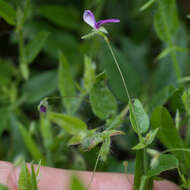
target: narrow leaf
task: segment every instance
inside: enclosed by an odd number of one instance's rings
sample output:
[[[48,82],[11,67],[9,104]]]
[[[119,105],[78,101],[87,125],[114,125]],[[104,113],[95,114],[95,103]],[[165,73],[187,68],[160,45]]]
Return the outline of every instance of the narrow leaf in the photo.
[[[38,55],[44,46],[45,43],[49,35],[49,32],[41,31],[43,32],[40,32],[36,35],[34,39],[29,42],[25,48],[26,48],[26,54],[27,64],[29,64],[33,62],[33,61]]]
[[[153,129],[159,128],[158,135],[157,135],[159,139],[166,147],[170,149],[175,148],[185,148],[185,147],[184,143],[179,134],[169,113],[166,108],[162,107],[159,107],[154,110],[154,111],[151,118],[151,125]],[[184,153],[174,152],[174,153],[179,160],[183,163],[187,164],[189,168],[190,163],[189,159],[190,157],[189,153]]]
[[[161,52],[157,57],[156,59],[158,60],[163,58],[170,54],[170,53],[174,51],[185,52],[189,52],[189,50],[188,49],[175,46],[170,47],[166,48],[162,51]]]
[[[48,116],[50,120],[58,125],[68,132],[70,134],[75,135],[79,135],[77,134],[85,132],[87,131],[87,127],[85,123],[81,120],[75,117],[64,114],[57,113],[51,112],[50,111]]]
[[[156,0],[148,0],[140,9],[140,11],[144,11],[153,5]]]
[[[153,169],[151,169],[147,172],[147,176],[151,177],[159,175],[161,172],[176,168],[178,168],[179,163],[178,162],[177,158],[175,156],[167,154],[161,154],[158,159],[158,161],[156,165],[155,165]]]
[[[111,141],[110,136],[107,136],[104,140],[100,150],[100,158],[105,162],[106,162],[108,154],[109,154],[110,150]]]
[[[32,190],[31,177],[30,173],[27,167],[26,163],[23,163],[21,167],[21,169],[18,182],[18,189],[21,190]]]
[[[99,117],[101,119],[105,120],[112,116],[114,116],[117,112],[117,102],[115,98],[111,92],[105,84],[105,82],[101,75],[98,78],[97,76],[96,82],[90,92],[90,103],[92,107],[92,109],[95,115]]]
[[[132,126],[136,133],[145,133],[149,128],[149,120],[148,116],[145,111],[141,103],[138,99],[135,99],[135,100],[133,104],[133,108],[131,104],[129,104],[130,115],[130,119]],[[134,111],[133,109],[134,107]]]
[[[12,25],[16,25],[16,12],[12,7],[10,4],[3,0],[0,0],[0,15],[8,24]]]
[[[85,187],[82,183],[78,178],[79,177],[73,176],[71,176],[71,179],[70,186],[69,190],[87,190],[87,188],[85,188]]]
[[[84,75],[83,79],[84,81],[84,88],[86,92],[89,92],[91,89],[95,81],[96,76],[95,75],[95,64],[91,62],[93,61],[87,56],[85,56],[84,59],[84,66],[85,64]]]
[[[29,132],[23,127],[21,123],[18,123],[19,129],[25,143],[25,144],[28,149],[28,150],[35,160],[42,160],[42,163],[45,163],[45,159],[44,157],[38,148],[38,146],[34,141],[31,136]]]
[[[70,71],[70,66],[65,57],[61,52],[59,55],[59,80],[58,82],[59,86],[59,90],[63,98],[62,100],[65,107],[67,113],[72,114],[74,112],[74,108],[76,103],[76,98],[72,98],[76,96],[76,91],[74,81],[72,77],[71,70]],[[72,97],[66,99],[63,97]]]
[[[163,106],[168,100],[176,91],[177,89],[171,86],[168,86],[162,89],[154,96],[153,97],[150,103],[150,105],[149,110],[152,111],[153,111],[153,109],[159,106]]]
[[[178,14],[177,15],[176,1],[174,0],[165,0],[163,1],[159,0],[158,3],[158,9],[155,15],[154,19],[154,23],[155,29],[160,39],[166,42],[170,43],[173,35],[176,33],[179,25]]]

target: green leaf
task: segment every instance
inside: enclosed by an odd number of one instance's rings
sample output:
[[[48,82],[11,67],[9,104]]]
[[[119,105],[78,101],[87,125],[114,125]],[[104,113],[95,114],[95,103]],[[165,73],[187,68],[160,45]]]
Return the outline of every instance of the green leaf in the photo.
[[[53,135],[50,122],[46,117],[41,117],[40,125],[40,129],[43,140],[44,146],[45,146],[47,150],[51,149],[51,147],[53,143]]]
[[[27,100],[27,103],[34,103],[40,101],[43,97],[47,96],[53,92],[57,89],[57,72],[53,71],[49,71],[42,73],[38,75],[37,75],[24,83],[22,91],[23,91],[23,96],[26,96]]]
[[[8,24],[12,25],[16,25],[16,12],[9,3],[5,2],[4,0],[0,0],[0,15]]]
[[[150,107],[149,108],[151,112],[154,108],[155,108],[159,106],[161,106],[165,104],[171,96],[175,93],[177,89],[172,86],[168,86],[162,89],[155,95],[153,97],[150,103]]]
[[[68,189],[73,190],[87,190],[80,180],[79,181],[78,177],[74,176],[71,176],[70,188]]]
[[[85,65],[84,72],[84,78],[83,76],[84,84],[84,88],[86,92],[89,92],[93,86],[93,85],[95,81],[96,76],[95,73],[95,64],[91,62],[93,61],[87,56],[85,56],[84,59],[84,67]]]
[[[24,162],[21,167],[21,169],[18,182],[18,189],[21,190],[32,190],[31,178],[31,176],[26,164]]]
[[[18,123],[19,129],[22,136],[25,144],[28,150],[32,156],[36,161],[42,160],[42,163],[45,164],[45,159],[44,157],[38,148],[38,145],[35,143],[30,134],[22,125],[21,123]]]
[[[98,31],[96,31],[92,30],[91,32],[87,34],[82,36],[81,39],[89,39],[93,37],[98,34]]]
[[[143,139],[144,141],[143,142],[139,142],[139,143],[131,149],[136,150],[142,149],[146,147],[152,143],[156,136],[158,132],[159,128],[156,129],[152,131],[152,129]]]
[[[105,162],[106,162],[108,154],[109,154],[110,150],[111,141],[110,136],[107,136],[104,140],[100,150],[100,158]]]
[[[117,111],[117,102],[115,98],[111,92],[105,84],[105,82],[102,76],[100,74],[97,78],[95,83],[93,87],[90,92],[90,103],[92,107],[92,109],[95,115],[99,117],[101,119],[105,120],[112,116],[116,115]]]
[[[90,150],[100,143],[103,142],[104,139],[101,133],[94,133],[92,134],[91,134],[84,138],[82,142],[81,141],[80,149],[83,151],[88,151]]]
[[[28,64],[32,63],[34,59],[35,59],[42,49],[43,48],[46,41],[49,35],[49,32],[43,31],[42,31],[38,33],[33,40],[30,41],[25,48],[26,48],[26,54],[27,64]]]
[[[3,131],[5,130],[3,129],[6,129],[9,119],[9,112],[7,108],[2,106],[0,109],[0,137]]]
[[[136,133],[146,133],[146,132],[149,128],[149,120],[148,116],[145,111],[141,103],[138,99],[135,99],[133,105],[133,107],[130,103],[129,105],[130,117],[130,121],[132,126]],[[133,109],[134,107],[134,111]]]
[[[85,123],[81,120],[75,117],[64,114],[57,113],[51,112],[50,111],[48,116],[50,120],[58,125],[68,132],[70,134],[74,135],[78,135],[80,133],[86,133],[87,129],[87,127]]]
[[[37,176],[35,172],[33,162],[31,165],[31,180],[32,190],[38,190],[37,181]]]
[[[161,52],[157,57],[156,59],[158,60],[163,58],[170,54],[170,53],[174,51],[183,52],[189,52],[189,50],[188,49],[176,46],[171,46],[173,47],[168,47],[161,51]]]
[[[78,30],[79,28],[79,15],[77,9],[74,9],[76,8],[70,6],[56,5],[44,5],[39,7],[39,13],[40,13],[46,18],[53,22],[59,26],[74,30]]]
[[[8,187],[4,186],[5,185],[0,184],[0,190],[9,190]]]
[[[151,125],[153,129],[159,128],[158,135],[157,135],[159,139],[166,147],[170,149],[175,148],[186,148],[183,141],[180,136],[175,126],[171,116],[170,115],[166,108],[162,107],[157,107],[153,112],[151,118]],[[182,162],[180,163],[184,163],[189,166],[190,162],[189,155],[190,157],[189,153],[174,152],[175,156]]]
[[[179,24],[177,11],[176,6],[176,1],[174,0],[159,0],[158,3],[158,9],[154,17],[154,24],[156,32],[160,39],[166,42],[171,42],[171,37],[177,32]]]
[[[140,11],[144,11],[154,4],[156,0],[148,0],[140,9]]]
[[[178,168],[179,163],[178,162],[177,158],[175,156],[167,154],[161,154],[158,159],[158,161],[156,165],[155,164],[154,168],[150,169],[147,173],[146,175],[149,177],[157,176],[158,175],[162,172],[168,170],[176,168]]]
[[[190,114],[190,89],[189,89],[185,91],[182,96],[182,100],[186,110],[189,116]]]
[[[74,112],[75,109],[74,108],[76,104],[76,91],[74,81],[72,77],[70,66],[67,61],[65,57],[61,52],[59,55],[59,90],[61,94],[63,103],[66,109],[66,112],[70,114]],[[65,97],[71,97],[66,99],[65,98]]]

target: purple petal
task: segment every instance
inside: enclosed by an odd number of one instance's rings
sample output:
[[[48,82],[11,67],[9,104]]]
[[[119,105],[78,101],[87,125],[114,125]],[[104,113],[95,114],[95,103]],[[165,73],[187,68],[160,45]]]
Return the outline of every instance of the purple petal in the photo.
[[[101,25],[108,23],[117,23],[121,21],[118,19],[107,19],[105,20],[101,20],[97,22],[95,26],[97,30],[99,28],[100,28]]]
[[[40,108],[40,112],[44,112],[44,114],[47,110],[47,107],[43,105],[41,105]]]
[[[93,13],[89,10],[85,10],[83,16],[83,20],[92,27],[95,28],[96,28],[96,21]]]

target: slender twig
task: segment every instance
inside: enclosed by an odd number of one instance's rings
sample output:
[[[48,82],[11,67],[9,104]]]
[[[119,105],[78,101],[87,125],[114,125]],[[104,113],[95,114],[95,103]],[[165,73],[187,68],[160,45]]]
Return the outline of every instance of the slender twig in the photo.
[[[129,93],[126,83],[124,76],[118,62],[111,46],[109,40],[107,36],[103,34],[102,37],[103,35],[104,39],[106,42],[108,46],[112,56],[119,72],[124,86],[129,102],[130,106],[131,104],[132,112],[134,113],[134,117],[138,130],[137,134],[139,138],[140,141],[142,141],[142,139],[143,139],[141,134],[140,132],[140,128],[136,118],[136,116],[133,105],[132,100]]]
[[[100,159],[100,156],[101,150],[100,150],[97,157],[95,165],[93,171],[93,173],[92,173],[90,181],[87,187],[87,189],[89,189],[91,184],[92,184],[94,177],[97,166]]]

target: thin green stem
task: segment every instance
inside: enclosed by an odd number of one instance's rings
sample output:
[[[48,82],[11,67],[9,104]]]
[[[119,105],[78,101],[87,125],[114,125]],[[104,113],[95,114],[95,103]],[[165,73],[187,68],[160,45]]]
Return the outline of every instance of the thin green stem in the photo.
[[[21,28],[18,32],[19,34],[19,64],[21,73],[24,78],[24,79],[28,79],[29,74],[27,62],[25,52],[24,41],[23,36],[23,32]]]
[[[143,149],[136,151],[136,161],[135,172],[134,183],[133,190],[139,189],[142,177],[144,174],[146,170],[145,157],[145,150]],[[108,46],[112,56],[116,65],[120,75],[126,92],[129,102],[129,103],[131,106],[132,112],[134,113],[134,117],[136,124],[137,129],[138,127],[138,132],[137,132],[139,139],[140,142],[144,141],[143,140],[143,138],[140,132],[140,128],[138,123],[137,120],[136,115],[134,111],[134,107],[132,101],[127,87],[126,82],[121,69],[115,55],[111,46],[108,38],[103,33],[102,37],[103,36]]]
[[[108,38],[106,37],[108,36],[103,35],[104,38],[108,46],[112,56],[116,65],[120,75],[125,89],[129,102],[130,105],[131,103],[132,110],[134,114],[135,121],[137,125],[138,130],[139,129],[138,131],[140,131],[140,130],[136,117],[134,110],[133,104],[131,98],[127,87],[126,82],[121,69],[115,55],[111,46]],[[140,132],[137,133],[140,141],[144,140],[143,139],[142,136]]]
[[[136,151],[136,156],[135,169],[134,184],[133,190],[139,189],[141,181],[141,179],[144,174],[144,149],[141,149]]]
[[[97,157],[95,165],[93,171],[93,173],[92,173],[90,181],[87,187],[87,189],[90,189],[90,185],[92,184],[94,177],[97,166],[100,159],[100,156],[101,150],[100,150]]]

